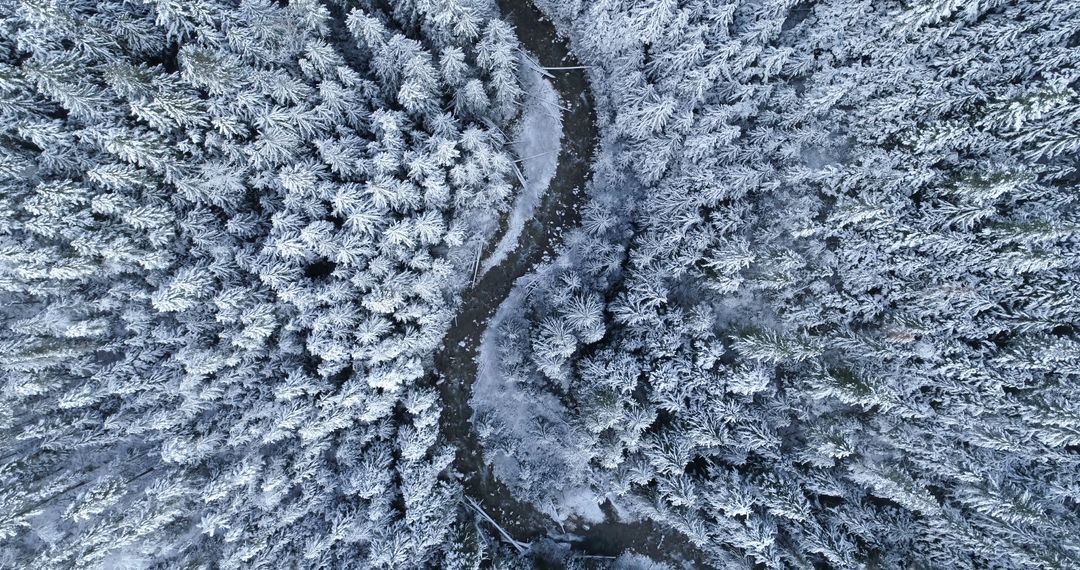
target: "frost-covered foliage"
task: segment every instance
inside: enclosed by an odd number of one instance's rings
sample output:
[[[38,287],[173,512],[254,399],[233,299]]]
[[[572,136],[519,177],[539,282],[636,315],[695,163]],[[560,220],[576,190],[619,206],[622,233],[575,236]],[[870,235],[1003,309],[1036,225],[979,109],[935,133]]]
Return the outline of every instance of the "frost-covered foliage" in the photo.
[[[496,347],[504,393],[534,405],[531,418],[507,413],[530,408],[477,400],[479,431],[498,474],[517,495],[545,508],[561,503],[570,489],[587,488],[629,512],[680,530],[718,567],[783,567],[1073,568],[1080,557],[1080,259],[1076,159],[1080,144],[1080,3],[1073,0],[1034,1],[656,0],[549,1],[545,3],[590,65],[607,118],[604,151],[582,226],[561,259],[524,284],[523,303],[498,331]]]
[[[439,440],[437,393],[418,380],[448,325],[477,241],[487,237],[510,200],[512,164],[500,133],[519,110],[515,34],[486,2],[341,2],[245,0],[4,0],[0,2],[0,367],[0,566],[24,568],[232,568],[409,567],[461,553],[457,538],[448,536],[460,490],[445,474],[454,452]]]
[[[1076,166],[1080,142],[1080,0],[539,0],[569,33],[597,88],[604,142],[582,221],[559,260],[522,282],[485,337],[475,427],[496,476],[516,495],[561,521],[577,516],[594,523],[612,511],[674,529],[701,551],[685,557],[725,568],[1075,568],[1080,557],[1080,256]],[[527,568],[537,563],[575,568],[602,564],[553,541],[538,541],[529,555],[491,518],[465,516],[429,368],[482,248],[510,203],[515,173],[503,132],[519,133],[521,149],[556,131],[521,119],[518,40],[487,0],[0,0],[0,568]],[[554,161],[524,158],[527,184],[552,177]],[[626,552],[614,567],[664,568],[664,564]]]

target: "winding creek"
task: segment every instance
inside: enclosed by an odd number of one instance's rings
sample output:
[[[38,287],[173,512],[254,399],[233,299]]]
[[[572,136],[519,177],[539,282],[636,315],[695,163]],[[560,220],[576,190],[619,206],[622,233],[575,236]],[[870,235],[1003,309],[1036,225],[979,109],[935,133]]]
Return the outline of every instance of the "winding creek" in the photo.
[[[526,224],[518,240],[519,246],[501,263],[491,268],[470,288],[466,290],[454,324],[445,337],[443,348],[435,357],[435,368],[441,376],[438,384],[443,406],[442,431],[458,450],[456,468],[462,475],[465,492],[518,540],[529,541],[544,535],[554,522],[531,506],[514,499],[507,488],[493,477],[483,458],[483,451],[471,424],[472,409],[468,403],[478,368],[474,359],[487,322],[510,293],[515,281],[548,255],[553,255],[563,228],[577,226],[584,187],[590,174],[590,165],[597,136],[592,96],[584,70],[556,71],[550,80],[560,96],[563,107],[563,139],[556,173],[533,217]],[[551,23],[527,0],[496,0],[505,19],[517,29],[522,46],[543,65],[571,67],[580,65]]]
[[[590,166],[598,137],[593,98],[585,69],[554,70],[550,81],[559,94],[563,108],[563,138],[556,174],[533,217],[526,225],[518,241],[519,247],[463,293],[461,308],[434,361],[443,408],[441,431],[458,450],[455,467],[462,476],[463,491],[517,541],[534,541],[548,535],[558,524],[530,504],[514,499],[509,490],[492,475],[471,422],[473,412],[469,402],[477,372],[476,354],[487,323],[510,293],[515,281],[543,260],[554,256],[564,230],[577,226],[590,172]],[[684,537],[647,522],[606,522],[573,528],[573,549],[583,554],[605,557],[615,556],[629,549],[662,560],[674,553],[684,561],[695,558]],[[581,65],[552,23],[529,0],[495,0],[505,20],[515,27],[523,47],[544,66],[574,68]]]

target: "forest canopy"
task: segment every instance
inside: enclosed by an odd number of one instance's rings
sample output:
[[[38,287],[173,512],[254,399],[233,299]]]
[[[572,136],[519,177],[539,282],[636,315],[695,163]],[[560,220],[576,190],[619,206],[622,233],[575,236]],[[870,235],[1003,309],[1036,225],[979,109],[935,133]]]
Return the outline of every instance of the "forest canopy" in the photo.
[[[1080,566],[1080,175],[1080,0],[535,0],[175,0],[0,0],[0,568],[972,568],[1075,568]],[[590,182],[578,189],[562,166],[591,160]],[[551,42],[573,50],[562,62],[526,52]],[[536,209],[563,216],[569,227],[541,227]],[[478,288],[481,268],[510,294]],[[524,157],[541,140],[566,144]]]
[[[544,1],[592,70],[606,125],[604,146],[580,227],[560,259],[529,276],[518,301],[500,311],[487,340],[487,391],[475,391],[473,400],[488,459],[514,494],[565,520],[588,515],[580,497],[679,532],[715,567],[954,568],[1074,568],[1080,560],[1080,367],[1076,153],[1080,146],[1080,5],[1075,2],[866,2],[845,0],[704,2],[668,0],[578,2]]]
[[[29,1],[0,3],[0,284],[5,315],[0,354],[3,373],[0,566],[37,567],[279,567],[283,559],[295,566],[413,567],[440,555],[456,512],[459,489],[442,474],[454,455],[436,433],[440,406],[423,370],[447,328],[476,247],[494,230],[495,216],[508,206],[513,166],[500,129],[518,114],[517,41],[487,3],[412,4],[227,1]]]

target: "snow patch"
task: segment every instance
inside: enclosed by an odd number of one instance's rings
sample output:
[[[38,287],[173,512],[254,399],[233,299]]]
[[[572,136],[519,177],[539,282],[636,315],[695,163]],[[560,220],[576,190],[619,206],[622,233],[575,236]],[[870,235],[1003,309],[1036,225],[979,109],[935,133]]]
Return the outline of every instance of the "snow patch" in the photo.
[[[518,240],[526,222],[531,218],[556,173],[563,135],[561,110],[558,93],[544,76],[540,64],[525,53],[520,53],[519,75],[525,94],[526,107],[523,117],[514,130],[512,147],[518,158],[519,176],[523,187],[516,199],[512,210],[509,214],[507,230],[494,250],[482,264],[477,278],[503,261],[518,245]]]
[[[571,516],[577,516],[589,523],[602,523],[606,518],[600,507],[598,496],[589,489],[580,487],[564,491],[562,500],[556,507],[558,520],[564,521]]]
[[[614,562],[612,566],[613,570],[671,570],[672,567],[664,563],[658,562],[646,556],[639,554],[627,552],[619,556]]]
[[[507,423],[506,427],[516,433],[526,433],[529,423],[539,416],[554,422],[563,422],[567,410],[554,395],[546,394],[540,397],[525,393],[515,384],[500,373],[499,350],[497,341],[498,331],[504,322],[518,311],[528,290],[520,280],[497,310],[482,334],[477,354],[477,376],[473,389],[472,404],[476,412],[497,410],[499,418]],[[504,464],[506,470],[516,469],[516,461],[503,455],[504,461],[513,463],[515,467]]]

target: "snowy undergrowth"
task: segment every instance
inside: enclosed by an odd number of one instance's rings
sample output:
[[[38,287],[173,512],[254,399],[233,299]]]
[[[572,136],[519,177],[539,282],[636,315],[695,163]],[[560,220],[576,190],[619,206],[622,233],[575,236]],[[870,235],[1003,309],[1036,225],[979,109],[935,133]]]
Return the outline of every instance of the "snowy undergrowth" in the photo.
[[[561,109],[557,92],[546,78],[539,63],[523,52],[520,56],[519,77],[525,93],[525,111],[513,134],[512,148],[517,157],[522,188],[509,215],[507,230],[493,251],[481,265],[478,277],[499,264],[518,246],[518,240],[526,222],[532,217],[556,173],[563,135]]]
[[[568,410],[554,394],[525,389],[529,384],[514,374],[512,366],[506,366],[508,353],[504,344],[517,324],[524,321],[524,309],[533,284],[547,280],[547,274],[560,265],[570,263],[563,255],[556,261],[517,283],[513,291],[500,306],[484,333],[477,352],[478,371],[471,402],[480,435],[484,440],[496,476],[520,496],[531,496],[528,489],[532,482],[550,480],[535,474],[535,465],[546,464],[563,474],[558,480],[564,485],[557,492],[544,494],[545,499],[535,505],[561,524],[576,520],[588,523],[598,523],[606,520],[600,505],[606,500],[594,492],[581,477],[574,477],[568,472],[576,466],[580,472],[588,461],[575,461],[574,457],[560,453],[559,449],[573,449],[572,442],[577,430],[567,422]],[[534,437],[537,428],[553,434],[553,439],[564,441],[561,446]],[[503,448],[499,443],[514,442],[514,450]],[[529,458],[524,464],[519,457]]]

